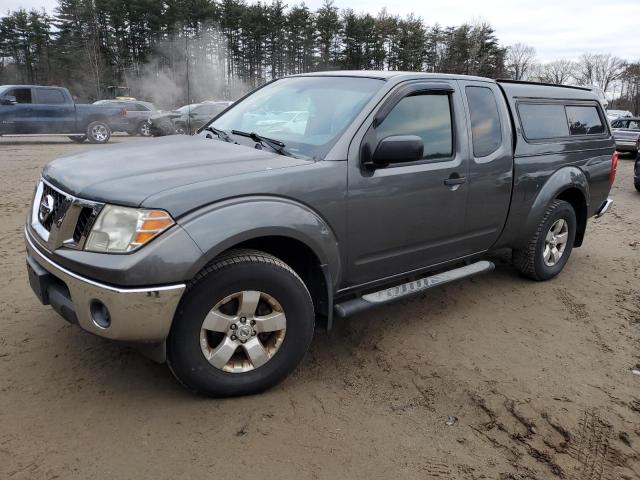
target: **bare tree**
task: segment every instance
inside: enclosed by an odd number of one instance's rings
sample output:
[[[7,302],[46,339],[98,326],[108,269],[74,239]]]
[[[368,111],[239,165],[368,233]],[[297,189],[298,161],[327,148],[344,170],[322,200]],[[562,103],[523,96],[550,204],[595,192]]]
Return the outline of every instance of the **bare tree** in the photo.
[[[596,85],[606,92],[614,81],[618,80],[623,74],[625,70],[626,64],[625,60],[610,54],[595,54],[585,53],[580,58],[578,62],[578,70],[577,79],[580,84],[593,86]]]
[[[536,52],[534,48],[528,45],[521,43],[517,43],[509,47],[508,47],[505,61],[507,70],[511,75],[514,80],[526,80],[529,78],[533,68],[536,63]]]
[[[574,78],[576,74],[577,66],[575,62],[564,59],[553,61],[542,65],[540,74],[540,80],[543,82],[561,85],[566,84]]]

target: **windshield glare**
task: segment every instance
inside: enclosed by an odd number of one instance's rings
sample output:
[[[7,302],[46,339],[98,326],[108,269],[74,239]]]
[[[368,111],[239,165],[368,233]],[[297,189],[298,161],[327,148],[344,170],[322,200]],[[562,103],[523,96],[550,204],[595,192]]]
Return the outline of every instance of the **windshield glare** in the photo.
[[[257,134],[284,142],[288,150],[294,154],[312,158],[322,158],[373,95],[383,84],[382,80],[368,78],[319,76],[286,78],[276,81],[260,89],[242,101],[238,103],[212,123],[213,127],[227,131],[238,130]]]

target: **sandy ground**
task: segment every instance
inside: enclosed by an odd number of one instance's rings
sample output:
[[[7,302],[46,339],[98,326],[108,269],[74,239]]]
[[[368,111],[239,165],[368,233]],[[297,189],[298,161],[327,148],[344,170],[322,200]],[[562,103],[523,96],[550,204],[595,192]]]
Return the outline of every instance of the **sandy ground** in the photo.
[[[210,400],[192,396],[177,384],[167,369],[127,348],[90,335],[66,323],[49,308],[39,304],[28,287],[21,229],[40,168],[49,160],[66,153],[103,146],[76,145],[64,140],[20,140],[0,138],[0,479],[173,479],[177,478],[346,479],[533,479],[610,480],[640,478],[640,376],[631,372],[640,362],[640,198],[632,187],[632,158],[622,158],[611,212],[602,219],[590,222],[584,246],[575,251],[563,274],[551,282],[537,283],[520,278],[504,260],[492,274],[443,287],[422,296],[343,321],[330,333],[317,333],[312,349],[301,367],[280,386],[262,395],[231,400]],[[154,141],[118,137],[113,141]]]

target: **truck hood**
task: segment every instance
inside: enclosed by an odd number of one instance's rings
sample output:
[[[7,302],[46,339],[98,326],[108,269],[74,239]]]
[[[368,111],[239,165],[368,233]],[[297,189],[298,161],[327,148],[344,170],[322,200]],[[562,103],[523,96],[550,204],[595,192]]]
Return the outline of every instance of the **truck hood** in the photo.
[[[60,158],[49,163],[43,170],[43,177],[52,184],[73,195],[85,199],[137,207],[148,197],[164,191],[198,182],[221,179],[245,174],[309,164],[310,161],[284,156],[268,151],[197,136],[192,137],[179,135],[138,141],[126,144],[107,147],[98,146],[91,150]]]

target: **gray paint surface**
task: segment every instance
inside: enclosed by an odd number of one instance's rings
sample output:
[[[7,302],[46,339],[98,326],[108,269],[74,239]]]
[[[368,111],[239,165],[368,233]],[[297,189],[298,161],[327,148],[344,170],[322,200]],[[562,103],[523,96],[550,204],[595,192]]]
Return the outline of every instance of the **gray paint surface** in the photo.
[[[155,277],[167,282],[188,280],[203,266],[221,252],[241,242],[264,236],[285,236],[305,243],[329,269],[333,292],[340,293],[414,272],[480,255],[496,247],[518,246],[527,238],[549,201],[570,187],[582,193],[591,216],[610,193],[608,180],[614,143],[610,132],[587,138],[568,138],[545,142],[528,142],[522,135],[516,108],[519,101],[551,101],[600,106],[595,96],[586,90],[504,83],[473,77],[387,72],[337,72],[323,75],[371,76],[384,79],[380,90],[356,117],[323,160],[315,161],[283,156],[267,151],[205,138],[206,131],[194,137],[175,136],[82,153],[52,162],[44,171],[44,178],[76,196],[104,202],[168,210],[179,225],[136,253],[121,256],[61,251],[52,252],[52,257],[84,269],[86,275],[114,283],[149,284]],[[413,83],[437,82],[451,86],[455,133],[455,155],[446,161],[405,164],[369,171],[360,164],[360,145],[376,114],[400,87]],[[473,158],[468,107],[463,88],[469,85],[486,86],[496,94],[502,130],[502,147],[486,158]],[[444,185],[444,180],[455,174],[468,179],[456,188]],[[160,277],[150,271],[153,261],[163,261],[166,272]],[[176,242],[190,245],[178,256]],[[117,271],[126,267],[134,274],[125,277]]]

